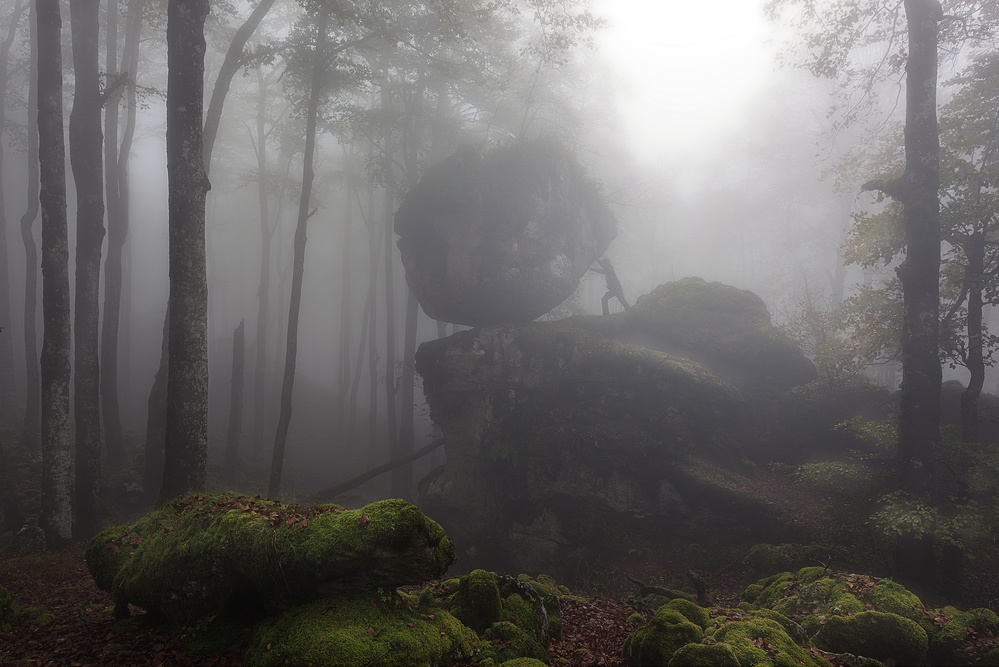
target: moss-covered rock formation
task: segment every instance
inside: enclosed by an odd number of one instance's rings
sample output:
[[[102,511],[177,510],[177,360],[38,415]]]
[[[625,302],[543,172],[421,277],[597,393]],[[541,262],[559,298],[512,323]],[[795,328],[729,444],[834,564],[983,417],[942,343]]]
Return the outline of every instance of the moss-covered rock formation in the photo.
[[[999,655],[992,638],[999,627],[999,618],[989,610],[977,609],[963,612],[951,607],[927,609],[918,597],[894,581],[818,567],[806,567],[794,572],[783,572],[761,580],[744,591],[740,608],[755,613],[767,610],[783,614],[802,628],[810,645],[832,653],[851,655],[850,660],[842,659],[845,664],[921,664],[925,659],[931,664],[962,665],[983,665],[996,663]]]
[[[564,321],[484,326],[421,345],[416,360],[434,420],[443,430],[448,463],[421,483],[421,506],[466,550],[461,560],[477,568],[512,571],[547,571],[567,581],[578,564],[620,557],[611,552],[637,536],[650,541],[683,529],[748,533],[759,539],[799,539],[801,535],[791,515],[770,503],[754,481],[755,458],[763,429],[759,416],[772,414],[759,403],[789,386],[815,377],[811,363],[771,325],[765,305],[752,293],[691,277],[659,288],[626,312],[609,317],[575,317]]]
[[[521,657],[547,660],[547,649],[551,641],[562,637],[559,597],[563,592],[550,577],[542,575],[536,579],[523,575],[517,577],[481,570],[475,570],[462,578],[448,580],[436,586],[429,587],[420,594],[420,603],[425,607],[436,607],[449,612],[467,626],[479,633],[484,641],[483,651],[477,658],[481,660],[492,660],[498,663]]]
[[[415,597],[383,592],[338,596],[295,607],[273,621],[257,624],[243,662],[249,667],[320,665],[324,667],[355,667],[359,665],[378,665],[388,667],[409,667],[413,665],[448,665],[481,653],[482,644],[475,632],[444,610],[423,608]]]
[[[827,667],[830,663],[823,657],[812,652],[801,629],[788,618],[769,610],[704,609],[687,600],[674,600],[660,607],[649,624],[633,632],[625,642],[622,654],[627,663],[642,666],[723,666],[770,665],[779,666],[806,665],[814,667]]]
[[[400,500],[382,500],[352,512],[335,505],[298,506],[235,494],[183,496],[162,510],[150,513],[133,526],[111,528],[92,539],[85,558],[98,587],[111,593],[120,613],[126,613],[129,602],[177,621],[190,621],[236,608],[265,608],[307,602],[345,590],[358,591],[421,583],[444,574],[456,555],[442,528],[411,504]]]

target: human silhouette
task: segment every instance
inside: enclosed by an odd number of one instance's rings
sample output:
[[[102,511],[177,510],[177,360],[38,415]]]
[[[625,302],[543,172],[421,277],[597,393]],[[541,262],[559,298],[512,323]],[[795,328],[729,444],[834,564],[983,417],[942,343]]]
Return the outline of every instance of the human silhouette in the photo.
[[[609,315],[609,302],[612,297],[617,298],[625,310],[629,309],[629,304],[624,295],[623,288],[618,278],[609,258],[602,258],[597,261],[601,268],[591,268],[591,270],[604,275],[608,290],[602,299],[602,308],[604,317]]]

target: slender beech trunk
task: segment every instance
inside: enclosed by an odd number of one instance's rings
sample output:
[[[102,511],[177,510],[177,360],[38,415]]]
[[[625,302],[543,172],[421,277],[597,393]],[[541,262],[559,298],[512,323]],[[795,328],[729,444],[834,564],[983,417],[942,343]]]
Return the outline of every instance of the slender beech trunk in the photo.
[[[137,115],[137,99],[136,82],[138,71],[138,61],[143,12],[146,0],[130,0],[129,4],[121,69],[127,75],[126,118],[116,161],[117,168],[115,178],[117,184],[119,223],[109,230],[109,249],[106,264],[118,262],[117,269],[106,274],[106,297],[104,331],[102,341],[107,347],[107,354],[113,355],[114,369],[106,375],[102,372],[102,378],[111,378],[115,386],[113,392],[109,389],[107,393],[117,399],[119,418],[123,407],[126,415],[130,415],[130,348],[131,264],[127,257],[130,216],[130,153],[135,134]],[[116,279],[118,284],[117,306],[108,295]]]
[[[341,271],[341,297],[339,315],[339,336],[337,353],[338,365],[337,391],[335,412],[334,447],[343,443],[346,431],[347,405],[351,379],[350,347],[351,311],[351,285],[352,265],[351,258],[353,253],[351,237],[353,223],[354,193],[353,186],[348,186],[346,193],[346,204],[344,214],[344,234],[341,249],[340,267]]]
[[[101,391],[100,396],[108,459],[111,464],[120,464],[124,458],[124,447],[119,404],[117,355],[119,319],[122,287],[122,253],[127,231],[127,213],[123,212],[119,180],[118,126],[119,122],[119,109],[122,97],[120,87],[110,93],[105,106],[104,150],[105,186],[108,227],[108,253],[105,263],[105,291],[100,356]],[[118,68],[118,0],[107,0],[106,20],[105,65],[109,79],[115,79],[127,70],[127,55],[123,54],[122,65]],[[134,11],[135,1],[129,11]]]
[[[101,114],[102,105],[99,74],[99,0],[75,0],[70,4],[75,84],[74,101],[69,123],[70,155],[77,196],[77,226],[74,352],[74,401],[76,437],[75,498],[76,527],[73,534],[87,539],[100,531],[100,469],[101,447],[99,342],[99,297],[101,256],[104,237],[104,197]]]
[[[394,281],[394,251],[393,216],[395,208],[394,201],[394,179],[392,175],[392,168],[391,130],[386,121],[383,137],[384,145],[384,176],[386,184],[385,197],[383,250],[385,267],[386,356],[385,379],[386,405],[386,421],[388,432],[388,460],[399,458],[397,404],[398,400],[396,380],[396,323]],[[381,103],[384,111],[389,111],[389,95],[384,84],[381,91]]]
[[[903,290],[904,311],[901,337],[903,376],[899,412],[899,477],[902,490],[929,501],[933,493],[934,455],[940,443],[939,421],[940,417],[941,369],[938,352],[939,280],[941,236],[939,214],[939,148],[936,108],[938,22],[943,18],[938,0],[905,0],[909,41],[906,82],[905,167],[901,199],[906,240],[906,258],[897,271]],[[894,559],[900,578],[932,586],[935,575],[935,561],[931,536],[906,535],[899,540]]]
[[[61,26],[59,0],[36,0],[38,59],[38,113],[42,259],[43,346],[40,359],[42,471],[40,524],[50,546],[64,543],[71,538],[72,514],[70,484],[71,468],[69,414],[69,389],[71,372],[70,293],[65,167],[65,141],[63,132]]]
[[[399,430],[398,449],[392,459],[402,458],[411,455],[415,449],[415,355],[419,307],[418,302],[412,291],[407,288],[406,303],[405,336],[401,385],[401,420]],[[414,478],[413,466],[411,462],[394,469],[392,473],[392,496],[402,498],[410,498],[413,492]]]
[[[311,80],[309,104],[307,113],[302,185],[294,243],[294,256],[286,344],[286,354],[279,417],[275,436],[268,492],[270,498],[279,498],[286,441],[292,410],[292,398],[296,368],[299,318],[303,283],[307,225],[314,173],[313,169],[318,111],[324,77],[329,20],[325,13],[320,12],[316,27],[317,33]]]
[[[161,345],[161,355],[158,368],[155,374],[148,400],[143,486],[145,507],[151,508],[155,505],[163,480],[165,464],[164,460],[166,431],[166,391],[169,357],[169,305],[164,318]]]
[[[252,456],[255,461],[259,460],[263,445],[266,399],[266,388],[267,330],[269,307],[271,254],[271,241],[276,225],[272,226],[270,221],[268,192],[269,182],[267,154],[267,135],[265,127],[267,104],[267,87],[264,75],[259,67],[256,71],[257,75],[258,92],[256,124],[258,177],[258,201],[261,247],[260,263],[259,267],[260,279],[257,295],[258,306],[257,312],[254,373],[253,422],[251,438],[252,446]]]
[[[229,418],[222,473],[222,480],[226,483],[231,483],[235,477],[242,423],[243,401],[245,341],[244,326],[245,321],[241,321],[234,331]]]
[[[210,166],[213,149],[220,123],[224,104],[233,78],[243,64],[243,50],[247,42],[276,0],[262,0],[237,30],[228,48],[215,83],[206,114],[203,137],[204,147],[204,166],[206,173],[210,172]]]
[[[971,235],[963,245],[967,263],[965,267],[965,281],[968,286],[967,307],[967,331],[968,345],[965,363],[970,373],[970,377],[967,388],[961,393],[961,415],[962,441],[968,443],[977,443],[979,439],[979,414],[978,405],[985,378],[985,361],[983,347],[983,293],[985,253],[985,231],[982,230]]]
[[[37,82],[38,74],[37,24],[35,12],[35,3],[31,1],[29,21],[30,64],[28,97],[27,168],[28,172],[27,195],[28,201],[20,222],[21,235],[25,256],[24,316],[23,322],[26,371],[26,388],[25,411],[20,441],[21,447],[33,453],[38,449],[40,418],[40,385],[37,340],[38,268],[39,257],[34,235],[34,225],[39,213],[39,163],[38,100]]]
[[[368,294],[370,305],[369,311],[368,334],[369,403],[367,438],[367,467],[372,468],[380,462],[376,446],[378,411],[378,368],[379,356],[377,350],[377,299],[378,263],[382,255],[377,234],[380,227],[383,231],[385,226],[377,224],[376,201],[374,184],[369,178],[367,186],[368,214],[369,276],[369,289]],[[368,147],[368,164],[373,159],[374,147],[373,141]],[[373,99],[370,108],[374,108]]]
[[[5,104],[0,103],[0,327],[5,328],[9,327],[11,320],[10,281],[9,269],[6,208],[4,193],[4,155],[2,138],[6,123],[5,112]],[[14,372],[14,352],[12,338],[13,331],[8,330],[0,336],[0,419],[6,422],[15,421],[16,391]],[[11,13],[7,34],[0,48],[0,101],[5,101],[9,78],[8,68],[9,56],[16,34],[16,29],[26,5],[18,0]]]
[[[205,45],[204,26],[209,9],[208,0],[170,0],[168,6],[167,160],[169,184],[169,269],[170,273],[167,407],[164,478],[158,501],[161,505],[180,494],[204,489],[206,481],[208,396],[207,319],[208,295],[205,248],[206,195],[210,186],[203,162],[203,98]]]

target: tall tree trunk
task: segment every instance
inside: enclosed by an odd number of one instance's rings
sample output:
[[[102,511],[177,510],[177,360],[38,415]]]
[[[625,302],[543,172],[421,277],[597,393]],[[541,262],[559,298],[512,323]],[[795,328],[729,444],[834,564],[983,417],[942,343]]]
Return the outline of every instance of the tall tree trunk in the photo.
[[[71,372],[70,293],[65,167],[65,141],[63,132],[61,24],[59,0],[36,0],[38,59],[38,111],[40,186],[40,202],[42,213],[43,337],[43,346],[40,360],[42,472],[40,524],[51,547],[71,539],[72,516],[70,483],[71,468],[69,416],[69,388]]]
[[[402,458],[412,454],[415,449],[415,357],[419,307],[418,302],[412,291],[407,288],[406,305],[405,336],[401,385],[401,420],[399,430],[398,449],[392,459]],[[413,463],[408,463],[392,471],[391,496],[408,499],[412,496],[414,483]]]
[[[257,295],[258,307],[257,311],[254,373],[253,422],[251,439],[253,460],[259,460],[263,445],[263,435],[265,419],[266,391],[267,330],[269,306],[271,254],[271,241],[276,225],[272,226],[270,222],[268,189],[269,183],[267,152],[267,135],[265,128],[267,101],[267,91],[266,80],[258,66],[257,73],[258,93],[256,127],[257,144],[258,184],[257,192],[261,240],[260,270],[260,279]]]
[[[99,39],[99,0],[76,0],[70,4],[75,85],[74,101],[69,123],[70,157],[77,195],[77,228],[74,351],[74,398],[76,438],[75,496],[76,536],[88,538],[100,531],[100,469],[101,447],[99,343],[99,297],[101,254],[104,237],[104,196],[101,115],[102,104],[99,77],[98,43]]]
[[[169,356],[167,386],[167,410],[164,478],[158,501],[162,504],[183,493],[204,489],[206,481],[208,390],[207,328],[207,307],[208,297],[205,244],[206,195],[210,185],[204,167],[202,122],[205,48],[204,25],[209,9],[208,0],[170,0],[168,7],[167,161],[169,182],[169,260],[170,284],[169,307]]]
[[[11,321],[10,280],[9,270],[6,207],[4,193],[4,155],[2,138],[6,123],[5,112],[5,104],[0,103],[0,323],[6,327]],[[8,330],[5,335],[0,335],[0,420],[11,422],[15,421],[16,390],[14,371],[14,352],[12,338],[13,332]],[[25,6],[18,0],[11,13],[7,34],[0,49],[0,100],[5,101],[9,79],[7,64],[16,33],[16,29]]]
[[[0,518],[0,533],[11,531],[16,533],[24,524],[24,519],[15,488],[14,477],[1,440],[0,441]]]
[[[20,441],[21,447],[33,452],[38,448],[40,421],[40,391],[39,362],[37,344],[37,319],[39,258],[33,230],[39,211],[39,165],[38,92],[37,88],[38,70],[37,22],[35,12],[36,4],[31,1],[29,21],[30,62],[28,100],[27,157],[28,172],[27,195],[28,200],[25,211],[20,220],[21,235],[25,256],[24,316],[23,324],[26,371],[26,388],[25,411]]]
[[[351,294],[352,258],[351,236],[353,223],[354,189],[352,185],[348,185],[346,192],[346,204],[344,214],[344,235],[341,248],[340,266],[341,270],[341,297],[339,313],[338,368],[337,389],[335,414],[334,447],[343,442],[346,430],[348,394],[350,390],[351,374],[350,352],[351,310]]]
[[[326,50],[328,35],[329,17],[321,10],[316,25],[317,35],[312,71],[309,105],[307,112],[302,184],[294,242],[294,256],[286,344],[286,355],[279,415],[274,444],[268,491],[269,498],[279,498],[286,441],[292,410],[292,398],[296,369],[299,319],[304,271],[307,223],[310,216],[309,207],[314,176],[313,171],[318,110],[324,78],[324,69],[327,63]]]
[[[936,108],[938,22],[944,17],[938,0],[905,0],[909,40],[906,82],[905,167],[901,199],[906,241],[906,257],[897,272],[902,284],[904,307],[901,339],[903,375],[899,412],[899,476],[901,489],[928,500],[933,492],[934,454],[940,442],[939,422],[940,414],[941,368],[938,353],[939,279],[941,237],[939,215],[939,149]],[[931,537],[910,534],[901,537],[895,552],[895,565],[901,578],[931,586],[935,577],[935,562]]]
[[[961,415],[962,441],[968,443],[977,443],[979,439],[979,415],[978,404],[985,378],[985,361],[983,347],[983,295],[985,248],[985,231],[973,233],[964,245],[964,249],[967,263],[965,267],[965,281],[968,286],[967,307],[967,331],[968,345],[965,363],[970,373],[970,377],[967,388],[961,393]]]
[[[367,468],[372,468],[380,462],[376,446],[378,414],[378,368],[379,356],[377,350],[377,299],[378,265],[381,255],[377,229],[385,227],[377,222],[375,189],[373,181],[369,179],[367,185],[369,265],[369,282],[368,299],[370,303],[368,329],[369,408],[367,435]],[[368,164],[373,159],[374,145],[372,141],[368,147]],[[374,108],[373,98],[370,107]]]
[[[392,175],[392,167],[391,130],[386,119],[383,136],[384,146],[384,176],[386,185],[385,196],[383,251],[385,267],[386,356],[385,379],[386,405],[386,421],[388,433],[388,445],[389,461],[400,457],[398,450],[397,388],[396,381],[396,321],[394,287],[394,251],[393,216],[395,208],[394,201],[394,179]],[[383,110],[388,113],[390,103],[386,87],[383,83],[381,94],[381,102]]]
[[[117,184],[119,224],[110,229],[108,258],[105,264],[118,262],[117,270],[106,273],[106,297],[104,331],[102,341],[108,348],[102,352],[102,362],[110,353],[114,359],[114,369],[106,374],[102,371],[102,378],[114,380],[114,390],[108,388],[107,394],[116,398],[120,422],[121,407],[129,415],[131,393],[128,389],[130,374],[130,315],[131,297],[130,264],[127,260],[128,236],[130,217],[130,153],[135,133],[137,116],[137,98],[136,85],[140,39],[145,0],[130,0],[127,19],[124,50],[122,56],[122,70],[127,77],[127,107],[125,124],[116,161],[117,167],[115,178]],[[118,284],[117,305],[107,294],[112,291],[115,280]]]
[[[38,216],[38,35],[35,13],[35,3],[31,1],[29,13],[29,47],[31,51],[28,78],[28,203],[21,218],[21,242],[24,246],[24,355],[25,377],[24,424],[21,428],[21,447],[33,452],[38,448],[38,431],[41,418],[39,399],[38,354],[38,248],[35,244],[34,226]]]
[[[105,107],[104,154],[106,204],[108,224],[108,253],[105,263],[105,294],[100,355],[100,396],[108,459],[111,464],[120,464],[124,458],[124,447],[117,384],[118,371],[117,364],[118,330],[122,285],[122,254],[127,226],[127,217],[123,215],[118,176],[119,172],[118,136],[119,108],[122,97],[120,88],[111,92]],[[105,65],[109,80],[127,71],[126,56],[119,69],[117,61],[118,41],[118,0],[107,0],[106,27]]]
[[[165,463],[164,459],[166,434],[166,393],[169,358],[169,326],[170,314],[168,305],[162,328],[161,355],[158,368],[155,374],[148,400],[143,485],[145,506],[150,509],[155,505],[163,482]]]
[[[234,331],[229,418],[227,430],[227,435],[222,472],[222,480],[226,483],[231,483],[235,477],[240,436],[241,436],[244,380],[244,365],[245,343],[244,325],[245,321],[241,321]]]
[[[230,88],[232,79],[243,63],[242,60],[243,48],[266,14],[274,4],[274,0],[262,0],[237,30],[229,46],[219,71],[206,114],[203,139],[204,143],[204,166],[206,174],[210,172],[211,158],[221,119],[224,102]]]

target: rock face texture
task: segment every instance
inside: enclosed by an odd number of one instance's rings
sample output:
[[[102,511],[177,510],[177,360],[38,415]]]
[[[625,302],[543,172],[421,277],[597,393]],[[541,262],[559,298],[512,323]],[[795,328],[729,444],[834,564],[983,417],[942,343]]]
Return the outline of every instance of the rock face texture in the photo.
[[[814,368],[798,349],[771,326],[764,304],[753,294],[698,279],[685,279],[640,298],[634,307],[616,316],[575,318],[558,322],[485,326],[421,345],[416,359],[433,418],[443,431],[448,463],[421,483],[421,507],[454,538],[461,562],[469,567],[548,572],[568,578],[575,563],[592,557],[604,546],[677,527],[752,529],[763,535],[789,535],[795,528],[761,498],[751,477],[755,424],[766,389],[778,397],[783,389],[815,378]]]
[[[426,313],[434,319],[474,326],[532,321],[561,303],[574,292],[591,263],[602,255],[616,234],[615,219],[570,153],[550,142],[523,142],[482,155],[467,146],[428,171],[403,202],[394,220],[407,281]]]

